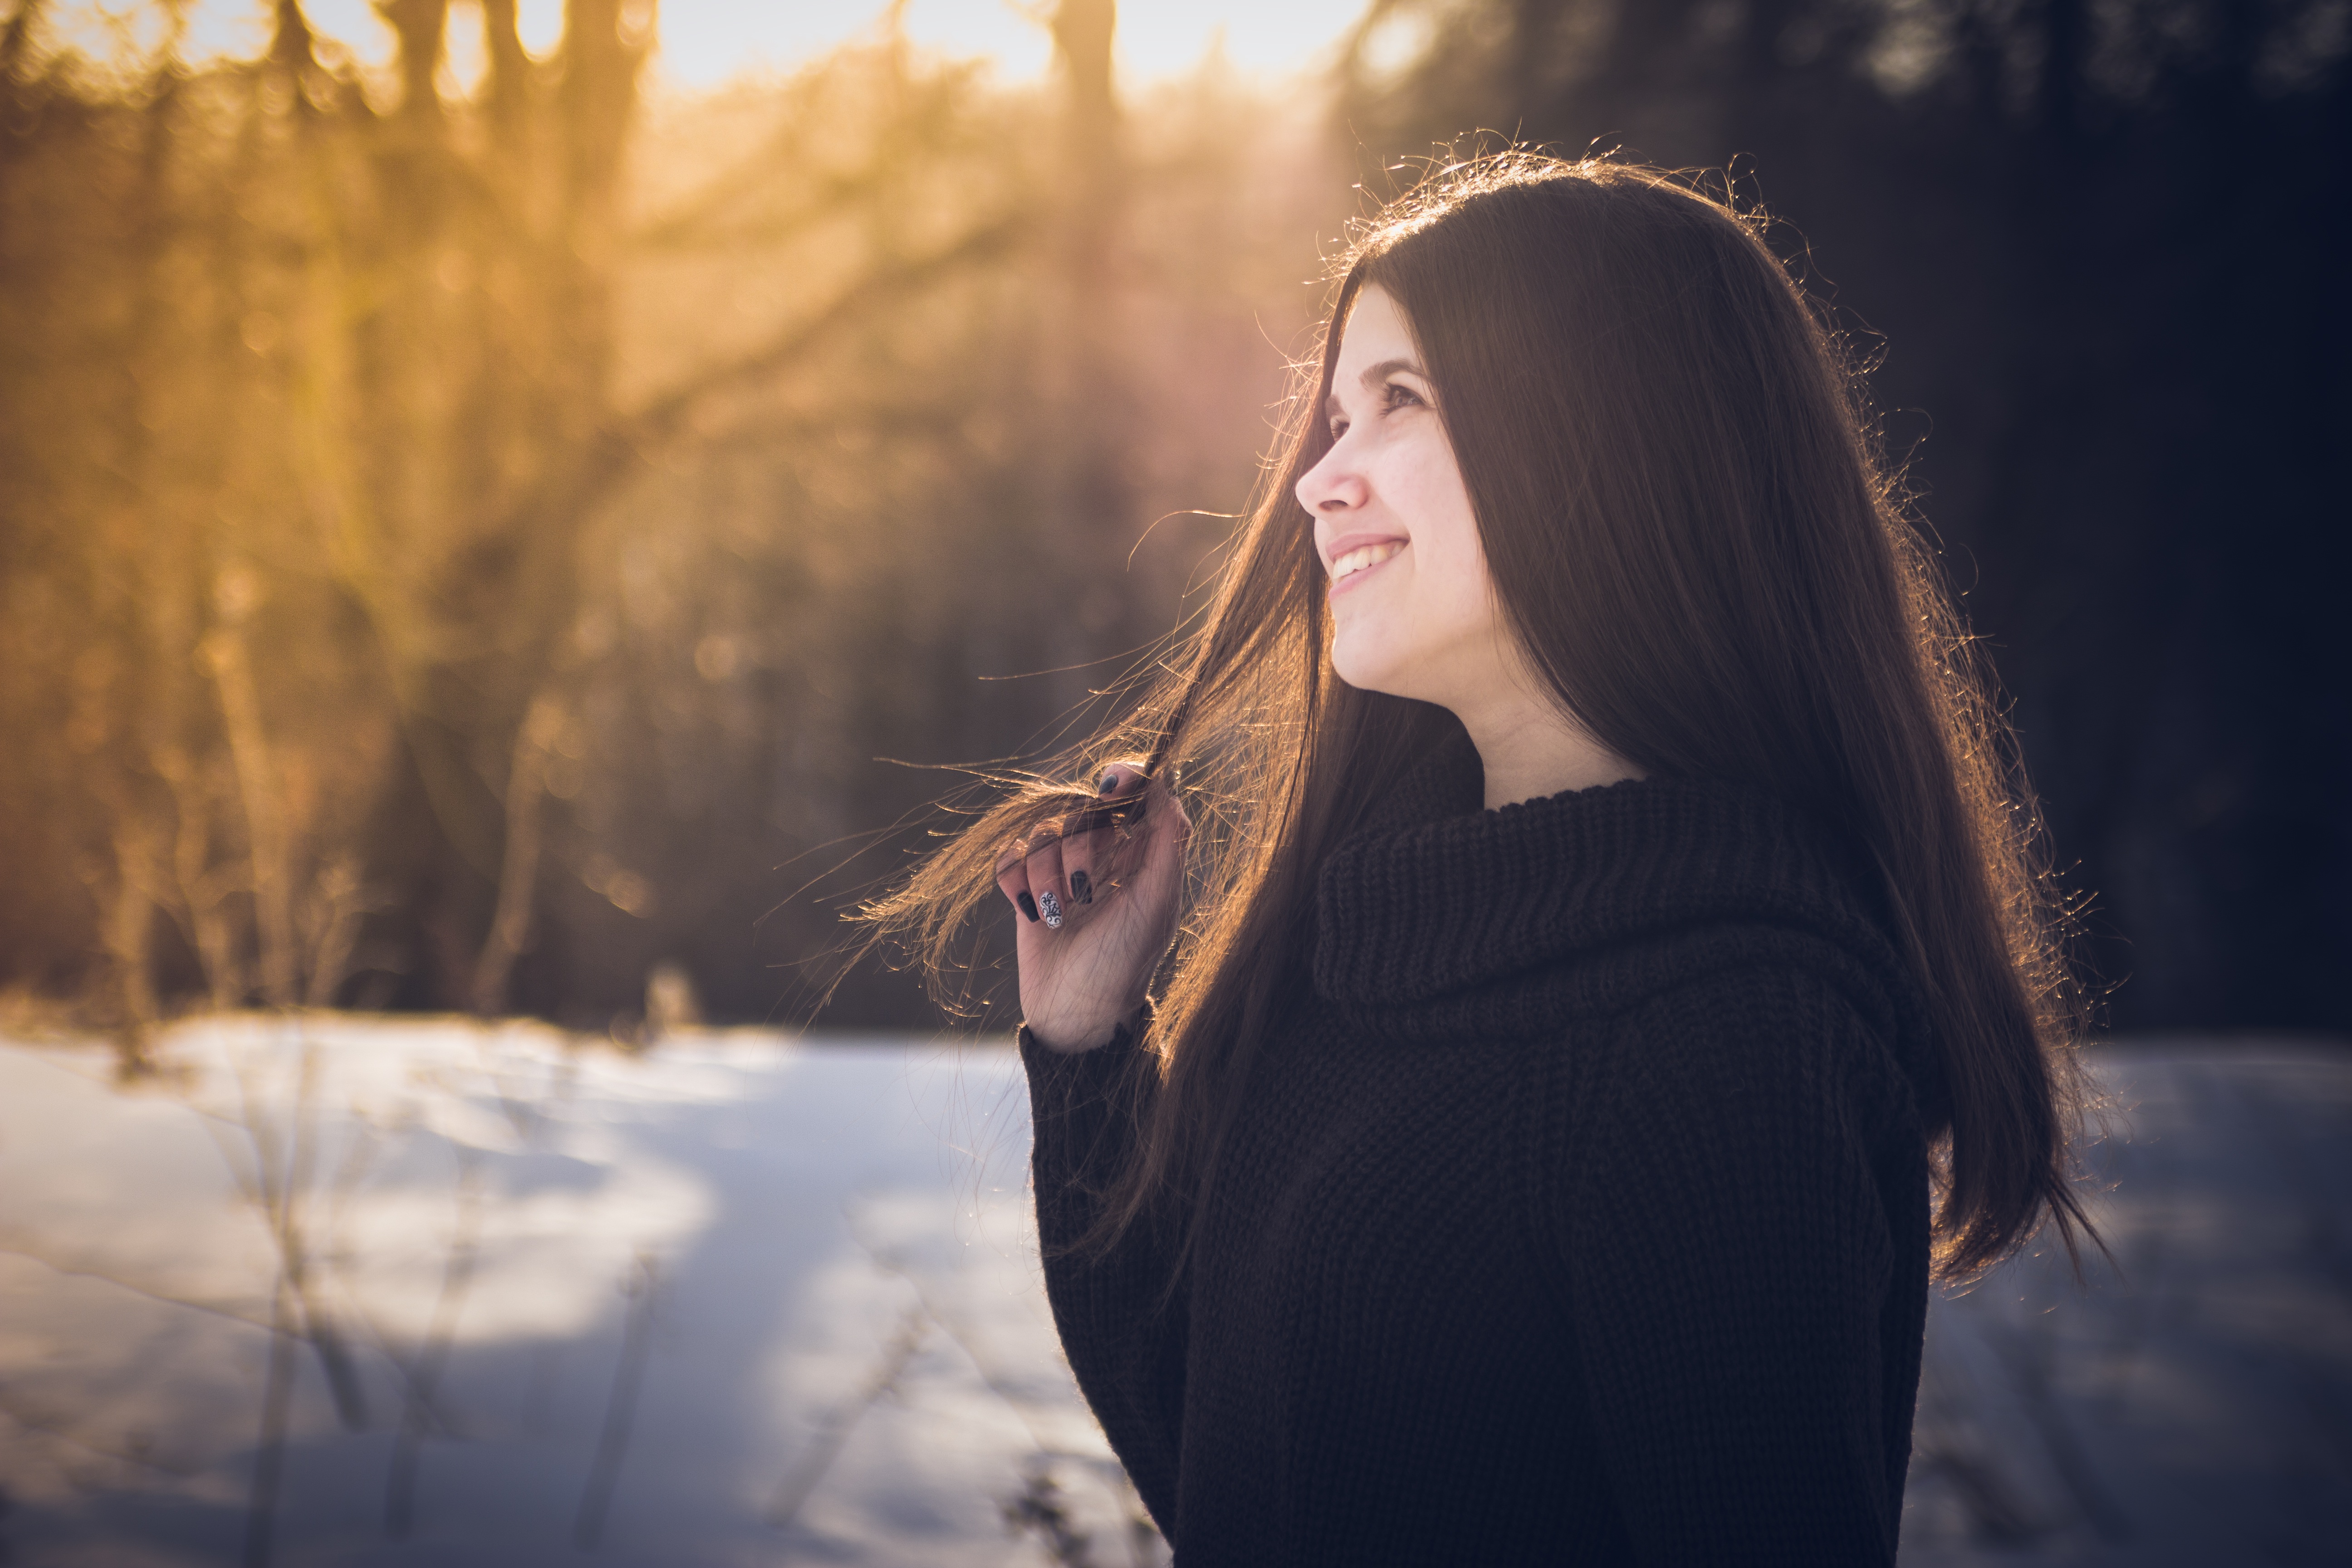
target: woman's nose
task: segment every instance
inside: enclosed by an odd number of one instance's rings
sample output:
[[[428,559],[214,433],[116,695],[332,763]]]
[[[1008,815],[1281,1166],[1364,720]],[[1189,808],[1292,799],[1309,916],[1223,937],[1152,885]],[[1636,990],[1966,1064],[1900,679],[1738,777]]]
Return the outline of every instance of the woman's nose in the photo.
[[[1312,514],[1321,515],[1353,510],[1365,504],[1370,489],[1353,465],[1342,454],[1342,448],[1336,446],[1298,481],[1294,490],[1302,506]]]

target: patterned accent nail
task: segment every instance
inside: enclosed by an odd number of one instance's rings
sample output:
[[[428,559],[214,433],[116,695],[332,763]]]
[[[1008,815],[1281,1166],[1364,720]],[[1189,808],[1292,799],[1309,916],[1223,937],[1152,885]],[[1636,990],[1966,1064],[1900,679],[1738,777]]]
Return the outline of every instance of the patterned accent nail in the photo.
[[[1047,889],[1037,895],[1037,905],[1045,923],[1051,929],[1058,929],[1063,923],[1063,910],[1060,900],[1053,890]]]
[[[1091,881],[1087,873],[1082,868],[1070,872],[1069,881],[1072,893],[1079,902],[1090,904],[1092,900]]]
[[[1029,892],[1024,891],[1016,897],[1016,905],[1024,916],[1033,923],[1037,921],[1040,917],[1038,907]]]

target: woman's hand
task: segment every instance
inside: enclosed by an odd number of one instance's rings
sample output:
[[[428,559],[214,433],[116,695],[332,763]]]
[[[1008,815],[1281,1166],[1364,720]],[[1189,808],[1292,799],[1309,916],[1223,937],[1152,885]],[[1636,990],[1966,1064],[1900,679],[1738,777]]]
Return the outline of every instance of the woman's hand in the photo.
[[[1032,837],[1009,845],[998,866],[998,886],[1014,908],[1021,1002],[1026,1024],[1038,1042],[1061,1052],[1081,1051],[1103,1045],[1143,1004],[1150,979],[1174,934],[1190,823],[1171,793],[1132,766],[1112,763],[1097,778],[1100,806],[1043,824]]]

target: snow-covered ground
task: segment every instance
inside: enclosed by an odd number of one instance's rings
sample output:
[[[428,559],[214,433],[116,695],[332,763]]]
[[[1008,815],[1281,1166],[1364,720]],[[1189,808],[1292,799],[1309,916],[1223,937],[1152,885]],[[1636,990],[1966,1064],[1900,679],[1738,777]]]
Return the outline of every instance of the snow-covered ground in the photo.
[[[2063,1253],[2048,1244],[1933,1308],[1904,1531],[1906,1568],[1956,1568],[1961,1564],[2226,1565],[2352,1563],[2352,1052],[2347,1045],[2207,1038],[2139,1041],[2100,1047],[2090,1058],[2111,1102],[2109,1136],[2090,1151],[2101,1223],[2117,1267],[2085,1259],[2086,1289],[2076,1289]]]
[[[530,1565],[580,1558],[650,1564],[1020,1563],[1164,1561],[1056,1352],[1024,1193],[1029,1125],[1017,1063],[1001,1045],[803,1039],[755,1031],[685,1034],[637,1057],[536,1027],[318,1016],[203,1020],[166,1037],[161,1075],[125,1086],[98,1049],[0,1045],[0,1558],[28,1565],[254,1562]],[[2104,1216],[2126,1274],[2076,1293],[2050,1258],[2027,1258],[1935,1310],[1906,1544],[1906,1563],[2336,1562],[2352,1533],[2352,1053],[2202,1040],[2106,1047],[2096,1059],[2128,1132],[2103,1145]]]

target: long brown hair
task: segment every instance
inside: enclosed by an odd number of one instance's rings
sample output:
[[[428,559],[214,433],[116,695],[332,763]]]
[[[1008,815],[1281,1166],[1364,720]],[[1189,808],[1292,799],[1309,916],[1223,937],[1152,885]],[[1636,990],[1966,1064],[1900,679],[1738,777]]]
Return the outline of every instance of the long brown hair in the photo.
[[[1935,1224],[1938,1273],[1961,1278],[2001,1258],[2053,1215],[2071,1253],[2089,1226],[2070,1181],[2068,1140],[2081,1104],[2072,1056],[2084,1000],[2063,953],[2067,918],[2042,861],[2040,821],[1980,649],[1965,632],[1872,433],[1855,366],[1764,241],[1760,218],[1660,170],[1516,150],[1444,165],[1360,229],[1345,256],[1318,366],[1297,387],[1283,444],[1202,623],[1176,639],[1124,721],[1072,763],[1130,755],[1181,786],[1196,818],[1187,918],[1160,978],[1156,1011],[1124,1089],[1133,1152],[1107,1179],[1091,1247],[1106,1246],[1146,1214],[1191,1212],[1271,1018],[1300,984],[1316,877],[1327,853],[1450,722],[1441,710],[1345,686],[1328,660],[1324,573],[1293,486],[1331,445],[1321,414],[1349,307],[1366,286],[1385,289],[1411,324],[1465,480],[1501,605],[1536,668],[1595,740],[1652,775],[1730,779],[1765,788],[1841,834],[1853,863],[1872,874],[1934,1024],[1943,1089],[1925,1103],[1941,1197]],[[1091,797],[1046,781],[1011,790],[864,918],[912,939],[938,985],[955,975],[958,931],[993,892],[992,868],[1003,845]]]

